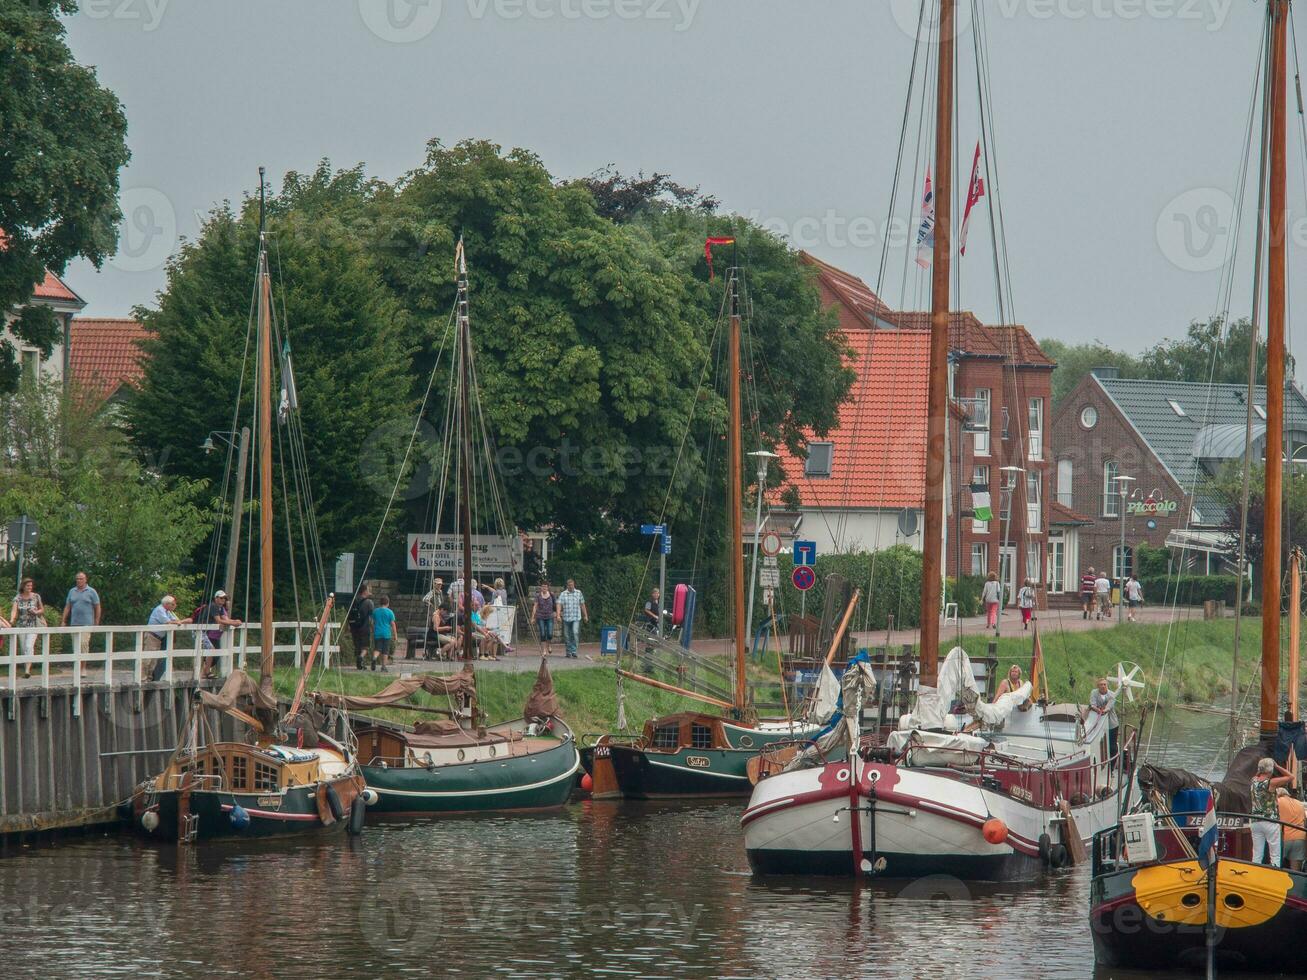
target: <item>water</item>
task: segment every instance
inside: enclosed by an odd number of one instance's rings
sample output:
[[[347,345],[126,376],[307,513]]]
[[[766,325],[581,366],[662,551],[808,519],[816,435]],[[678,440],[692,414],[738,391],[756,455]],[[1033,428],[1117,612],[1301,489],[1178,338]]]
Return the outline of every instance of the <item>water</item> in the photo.
[[[403,976],[531,977],[588,974],[619,977],[934,976],[1065,978],[1095,976],[1087,918],[1088,868],[1079,868],[1027,886],[985,886],[944,877],[868,884],[826,879],[756,881],[749,875],[738,824],[742,805],[586,803],[553,814],[370,825],[361,839],[287,845],[184,848],[152,846],[118,834],[31,848],[0,860],[0,974],[9,979],[71,975],[260,977]],[[1218,716],[1176,712],[1168,762],[1207,769],[1226,722]]]

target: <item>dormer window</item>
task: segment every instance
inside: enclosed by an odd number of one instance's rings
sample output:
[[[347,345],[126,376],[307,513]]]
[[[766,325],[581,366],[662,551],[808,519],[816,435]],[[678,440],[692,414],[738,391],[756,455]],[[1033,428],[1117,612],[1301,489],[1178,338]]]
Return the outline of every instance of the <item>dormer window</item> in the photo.
[[[1188,416],[1187,414],[1180,404],[1175,399],[1168,399],[1168,404],[1176,416],[1183,418]]]
[[[1267,417],[1266,409],[1260,405],[1254,405],[1254,410],[1259,418],[1265,421]]]
[[[808,453],[804,468],[804,474],[808,477],[830,477],[832,472],[833,450],[833,442],[813,442],[808,444]]]

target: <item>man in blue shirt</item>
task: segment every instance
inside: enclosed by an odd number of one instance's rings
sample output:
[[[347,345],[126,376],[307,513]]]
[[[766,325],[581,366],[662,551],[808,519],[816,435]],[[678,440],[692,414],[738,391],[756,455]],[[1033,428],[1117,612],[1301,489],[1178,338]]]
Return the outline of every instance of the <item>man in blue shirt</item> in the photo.
[[[381,672],[387,672],[386,666],[387,656],[393,659],[395,614],[390,607],[390,596],[384,595],[380,597],[379,604],[373,611],[373,654],[372,669],[376,671],[379,660]]]
[[[65,626],[82,627],[95,627],[101,623],[101,601],[96,589],[89,587],[87,574],[79,571],[75,577],[75,586],[68,592],[63,610],[61,624]],[[89,632],[73,633],[73,651],[76,656],[83,651],[83,646],[89,653]]]
[[[175,612],[177,599],[171,595],[165,595],[160,602],[151,612],[147,622],[149,626],[190,623],[190,619],[179,619]],[[169,645],[167,641],[168,631],[151,631],[144,634],[143,647],[149,651],[159,651]],[[161,679],[165,671],[165,659],[144,661],[143,674],[156,681]]]

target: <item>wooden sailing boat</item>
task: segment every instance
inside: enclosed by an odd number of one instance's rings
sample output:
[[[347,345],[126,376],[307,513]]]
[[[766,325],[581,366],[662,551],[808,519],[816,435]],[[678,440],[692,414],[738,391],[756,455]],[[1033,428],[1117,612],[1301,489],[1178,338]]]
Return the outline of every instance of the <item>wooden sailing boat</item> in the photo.
[[[370,808],[377,813],[420,815],[511,810],[534,810],[561,806],[569,799],[580,763],[574,737],[561,718],[548,667],[543,658],[522,719],[486,728],[478,711],[473,663],[477,655],[474,632],[465,626],[461,632],[463,669],[452,676],[401,677],[373,696],[360,697],[321,692],[316,696],[323,705],[359,711],[391,706],[449,717],[404,729],[360,719],[355,731]],[[459,475],[459,525],[462,535],[462,582],[473,580],[472,535],[472,356],[466,259],[461,239],[456,250],[459,427],[461,436]],[[420,692],[446,697],[452,707],[444,709],[418,704],[412,699]]]
[[[1266,406],[1260,709],[1260,739],[1234,755],[1224,780],[1212,784],[1182,770],[1142,767],[1139,782],[1147,809],[1130,815],[1094,840],[1089,916],[1097,962],[1112,967],[1144,970],[1206,966],[1210,977],[1218,966],[1251,972],[1301,974],[1298,940],[1307,928],[1307,873],[1252,862],[1251,778],[1260,759],[1275,757],[1277,736],[1286,728],[1292,737],[1301,736],[1301,722],[1296,721],[1299,553],[1292,554],[1295,593],[1290,625],[1293,634],[1289,720],[1280,721],[1281,574],[1286,294],[1286,160],[1288,63],[1287,56],[1291,0],[1268,0],[1267,97],[1264,108],[1264,150],[1269,148]],[[1207,797],[1209,810],[1173,812],[1175,794],[1187,788]]]
[[[287,720],[279,723],[274,681],[274,558],[272,450],[272,297],[263,209],[263,171],[260,167],[260,219],[257,276],[257,437],[259,454],[260,626],[261,646],[258,682],[241,670],[234,670],[218,694],[201,690],[179,745],[162,772],[136,789],[130,808],[132,826],[149,837],[186,842],[216,838],[258,838],[339,830],[347,826],[355,833],[362,832],[364,783],[349,748],[319,731],[313,718],[300,713],[299,692]],[[250,731],[252,741],[216,741],[208,712],[225,714]],[[306,660],[306,673],[315,659],[332,606],[332,597],[328,597]]]

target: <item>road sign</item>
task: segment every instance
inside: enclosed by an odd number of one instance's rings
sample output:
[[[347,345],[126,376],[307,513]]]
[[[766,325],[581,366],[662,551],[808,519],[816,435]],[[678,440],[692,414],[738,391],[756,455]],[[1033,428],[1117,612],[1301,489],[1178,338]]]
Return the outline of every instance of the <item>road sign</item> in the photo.
[[[776,568],[778,564],[777,558],[774,556],[768,556],[764,555],[762,561],[763,568]]]
[[[779,534],[773,531],[768,531],[762,537],[760,541],[760,548],[763,555],[767,557],[773,557],[779,554],[782,544]]]
[[[807,565],[800,565],[793,568],[792,579],[794,587],[801,592],[805,592],[811,589],[815,584],[815,573],[811,567]]]
[[[672,537],[664,532],[661,536],[661,553],[664,555],[671,555]]]
[[[795,540],[793,547],[793,561],[795,566],[810,566],[814,564],[817,554],[815,541],[801,541]]]
[[[12,548],[27,547],[35,547],[38,539],[39,527],[37,522],[25,514],[11,522],[6,529],[9,543]]]
[[[765,587],[763,590],[763,603],[767,606],[771,607],[774,603],[774,597],[775,595],[774,588],[770,587]]]
[[[776,568],[767,568],[765,567],[759,570],[759,584],[765,588],[773,588],[779,585],[779,570]]]
[[[641,524],[641,534],[645,536],[654,535],[666,535],[666,524]]]

